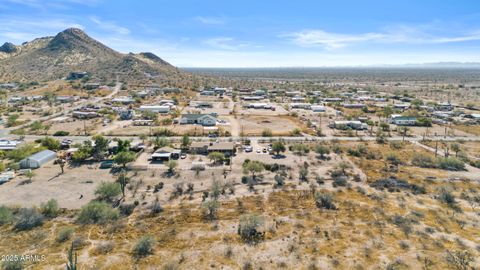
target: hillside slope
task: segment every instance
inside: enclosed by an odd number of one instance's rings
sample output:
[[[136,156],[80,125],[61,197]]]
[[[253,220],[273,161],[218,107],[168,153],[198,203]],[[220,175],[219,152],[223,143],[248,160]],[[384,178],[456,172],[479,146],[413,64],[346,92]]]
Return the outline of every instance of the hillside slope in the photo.
[[[154,78],[160,80],[181,77],[184,73],[152,53],[128,54],[122,54],[110,48],[90,37],[80,29],[70,28],[59,33],[54,37],[39,38],[18,46],[10,43],[6,43],[0,47],[0,81],[47,81],[66,77],[71,71],[87,71],[95,78],[103,80],[112,80],[118,74],[130,81],[136,81],[148,78]]]

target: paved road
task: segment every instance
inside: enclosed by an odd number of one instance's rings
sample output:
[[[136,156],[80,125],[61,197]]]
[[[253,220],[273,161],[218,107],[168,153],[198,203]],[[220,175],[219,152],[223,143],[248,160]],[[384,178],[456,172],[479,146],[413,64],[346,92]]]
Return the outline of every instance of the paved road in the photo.
[[[336,137],[334,136],[318,137],[313,136],[309,137],[260,137],[262,136],[254,137],[247,137],[233,136],[231,137],[221,137],[217,138],[201,137],[189,137],[193,141],[219,141],[226,142],[230,141],[239,142],[246,140],[257,141],[271,141],[282,140],[286,142],[295,142],[330,141],[334,140],[343,141],[376,141],[376,136],[354,137]],[[480,136],[463,137],[457,136],[453,137],[435,136],[426,137],[427,140],[450,141],[462,140],[467,141],[480,141]],[[70,139],[76,142],[80,142],[91,138],[91,136],[65,136],[61,137],[55,137],[59,139]],[[105,137],[112,138],[118,138],[134,140],[139,140],[138,136],[111,136],[105,135]],[[416,137],[405,137],[405,141],[414,142],[421,142],[424,138],[420,136]],[[46,136],[40,135],[27,135],[23,137],[27,140],[33,140],[43,138]],[[403,141],[403,136],[393,136],[395,137],[386,138],[390,141]],[[167,137],[173,141],[180,141],[182,137],[176,136],[174,137]]]

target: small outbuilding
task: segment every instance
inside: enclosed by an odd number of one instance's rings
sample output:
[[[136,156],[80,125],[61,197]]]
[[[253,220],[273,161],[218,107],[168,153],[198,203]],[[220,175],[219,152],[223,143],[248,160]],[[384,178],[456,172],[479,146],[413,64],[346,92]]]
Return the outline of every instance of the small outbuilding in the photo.
[[[43,150],[26,158],[22,160],[21,160],[19,164],[21,169],[34,169],[39,168],[43,165],[56,158],[56,152],[49,150]]]

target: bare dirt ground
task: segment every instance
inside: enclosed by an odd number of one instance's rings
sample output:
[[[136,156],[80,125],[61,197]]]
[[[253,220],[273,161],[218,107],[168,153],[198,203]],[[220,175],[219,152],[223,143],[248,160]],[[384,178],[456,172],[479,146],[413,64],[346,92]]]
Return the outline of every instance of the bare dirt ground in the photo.
[[[84,135],[86,130],[87,134],[93,133],[93,134],[97,133],[97,128],[101,126],[101,118],[81,120],[77,119],[69,118],[67,123],[57,122],[51,122],[52,124],[49,130],[48,129],[48,134],[51,135],[58,131],[66,131],[73,135]]]
[[[11,181],[0,186],[0,205],[20,205],[25,207],[39,205],[53,198],[57,200],[60,206],[71,209],[77,209],[95,198],[94,191],[98,184],[103,181],[114,181],[112,176],[108,170],[102,170],[98,169],[98,164],[75,167],[65,168],[65,173],[59,175],[60,171],[60,167],[51,162],[38,169],[34,170],[35,175],[32,179],[32,183],[28,184],[20,184],[27,178],[23,176],[19,176]],[[82,194],[83,199],[79,199]]]
[[[297,128],[300,128],[300,125],[290,118],[288,117],[257,115],[248,115],[243,116],[238,116],[240,127],[243,134],[247,136],[252,135],[261,135],[262,131],[266,129],[270,129],[274,135],[285,135],[290,134],[291,131]]]

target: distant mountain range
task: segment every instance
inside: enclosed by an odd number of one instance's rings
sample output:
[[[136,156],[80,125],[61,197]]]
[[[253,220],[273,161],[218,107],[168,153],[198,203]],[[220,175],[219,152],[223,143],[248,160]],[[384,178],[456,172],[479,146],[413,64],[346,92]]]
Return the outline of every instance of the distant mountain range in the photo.
[[[181,77],[186,74],[154,54],[149,52],[134,54],[135,53],[123,54],[110,48],[90,37],[80,29],[74,28],[69,28],[52,37],[42,37],[18,46],[7,42],[0,47],[0,82],[17,81],[46,81],[66,77],[71,71],[80,72],[84,71],[91,74],[93,78],[106,81],[114,79],[118,74],[123,79],[136,81],[148,79],[152,81],[159,81],[176,77]]]

